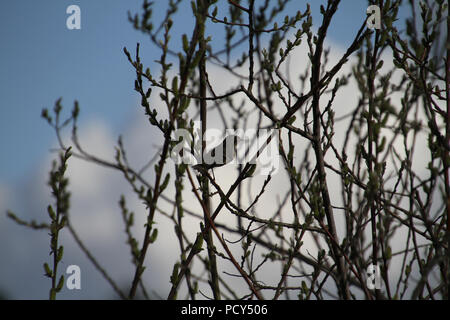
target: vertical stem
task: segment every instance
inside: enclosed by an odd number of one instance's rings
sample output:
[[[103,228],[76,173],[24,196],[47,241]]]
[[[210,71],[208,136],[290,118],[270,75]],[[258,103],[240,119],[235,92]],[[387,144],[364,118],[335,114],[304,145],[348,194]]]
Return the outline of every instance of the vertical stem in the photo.
[[[143,242],[138,258],[132,285],[129,292],[128,299],[134,299],[139,282],[142,274],[144,270],[144,264],[145,258],[148,248],[150,244],[150,237],[152,229],[152,224],[156,210],[156,206],[160,193],[160,185],[162,173],[164,166],[165,160],[167,156],[169,148],[170,137],[170,133],[171,132],[167,131],[163,148],[160,159],[158,163],[158,169],[156,177],[153,197],[148,205],[150,206],[149,213],[147,219],[147,224]]]
[[[376,160],[376,156],[373,151],[374,138],[373,117],[375,110],[374,102],[375,86],[375,78],[376,74],[379,33],[377,29],[376,31],[373,50],[370,61],[370,69],[367,80],[368,81],[369,97],[369,110],[367,122],[368,124],[368,158],[369,156],[368,164],[369,180],[373,180],[368,184],[372,186],[369,190],[369,202],[371,218],[372,248],[372,262],[376,267],[378,264],[378,244],[376,224],[377,199],[378,189],[374,187],[375,183],[378,179],[377,175],[379,174],[373,172],[373,164]],[[378,300],[380,292],[378,288],[375,288],[375,296]]]
[[[200,113],[202,128],[201,127],[202,137],[202,162],[205,149],[205,137],[207,126],[207,104],[205,99],[206,95],[206,45],[204,37],[205,25],[205,19],[208,7],[204,1],[200,0],[198,3],[201,10],[198,14],[200,28],[199,37],[199,49],[202,55],[199,65],[200,89]],[[204,222],[206,227],[203,231],[203,234],[207,247],[209,262],[209,269],[211,277],[210,284],[213,294],[215,300],[220,300],[219,276],[218,277],[216,255],[214,249],[213,237],[209,219],[207,217],[207,212],[204,212]],[[209,180],[204,172],[201,179],[202,189],[202,199],[207,211],[211,212],[211,203],[209,193]]]
[[[56,207],[57,211],[56,213],[56,217],[52,224],[55,228],[54,234],[52,231],[51,243],[52,241],[53,265],[53,272],[51,280],[52,284],[50,292],[49,300],[56,300],[57,275],[58,267],[58,244],[59,246],[58,239],[58,226],[60,221],[61,209],[60,196],[61,198],[61,180],[58,183],[58,189],[56,195]]]
[[[339,248],[339,240],[337,234],[333,210],[328,188],[325,168],[324,155],[321,145],[321,123],[320,96],[321,93],[319,84],[320,80],[321,61],[323,50],[323,43],[325,39],[327,30],[331,21],[333,15],[336,11],[340,1],[329,1],[327,8],[324,14],[323,22],[318,32],[318,39],[312,60],[311,80],[311,88],[316,88],[313,92],[312,108],[313,112],[313,143],[316,159],[316,166],[325,213],[327,221],[327,225],[329,233],[332,239],[330,239],[331,251],[336,264],[338,273],[340,277],[338,286],[339,294],[344,299],[350,299],[350,295],[347,278],[347,272],[344,259]]]
[[[447,251],[446,272],[448,272],[450,265],[450,176],[449,168],[450,162],[450,155],[449,151],[450,145],[450,6],[448,6],[447,17],[447,33],[446,50],[447,48],[446,57],[446,84],[445,82],[446,90],[446,110],[447,114],[446,123],[446,148],[445,152],[446,154],[444,164],[445,179],[446,203],[447,241]],[[446,298],[448,299],[450,292],[450,284],[447,282],[447,289]],[[446,278],[448,279],[448,275]]]
[[[251,93],[254,81],[254,56],[253,58],[254,48],[253,39],[254,37],[253,20],[254,0],[249,0],[249,8],[248,12],[249,20],[249,69],[249,82],[248,89]]]

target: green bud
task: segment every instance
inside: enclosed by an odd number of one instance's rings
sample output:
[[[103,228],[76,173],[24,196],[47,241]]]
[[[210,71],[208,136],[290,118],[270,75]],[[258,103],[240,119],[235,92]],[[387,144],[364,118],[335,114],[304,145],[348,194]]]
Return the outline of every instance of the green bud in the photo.
[[[170,278],[170,281],[172,284],[176,284],[178,281],[178,271],[180,266],[180,262],[179,264],[178,262],[174,265],[172,274]]]
[[[160,193],[164,192],[162,191],[165,190],[169,182],[170,178],[170,173],[168,173],[165,178],[160,188]]]
[[[56,219],[56,215],[51,205],[49,205],[47,209],[49,216],[52,220],[55,220]]]
[[[149,243],[154,243],[156,241],[158,234],[158,229],[154,229],[151,235],[149,241],[151,242]]]
[[[190,51],[189,50],[189,42],[186,34],[184,34],[182,35],[183,49],[186,52]]]
[[[57,251],[57,260],[58,262],[61,261],[62,257],[63,257],[64,247],[62,246],[61,245]]]
[[[172,80],[172,89],[176,94],[178,91],[178,78],[176,75]]]
[[[56,288],[56,292],[62,291],[61,290],[64,284],[64,275],[61,275],[60,279],[59,280],[58,284]]]
[[[193,248],[193,249],[195,253],[199,253],[202,249],[203,241],[203,237],[201,232],[198,232],[197,235]]]
[[[53,273],[48,264],[49,263],[44,263],[44,264],[45,276],[49,277],[50,278],[51,278]]]

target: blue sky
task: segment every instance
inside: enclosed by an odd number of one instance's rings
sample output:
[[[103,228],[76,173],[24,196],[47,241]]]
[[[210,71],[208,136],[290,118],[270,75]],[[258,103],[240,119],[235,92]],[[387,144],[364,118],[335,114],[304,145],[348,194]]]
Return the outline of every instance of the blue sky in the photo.
[[[13,193],[30,191],[30,185],[49,193],[44,184],[36,185],[35,175],[49,156],[49,150],[57,145],[54,132],[40,116],[42,108],[52,108],[56,100],[61,96],[66,116],[70,113],[75,99],[79,101],[81,112],[79,121],[80,127],[91,120],[99,120],[108,126],[114,139],[124,131],[130,131],[129,127],[139,107],[139,98],[133,89],[135,75],[123,52],[124,45],[133,53],[137,42],[141,42],[141,57],[145,65],[150,67],[153,71],[157,70],[154,60],[158,59],[160,54],[146,36],[135,30],[127,19],[127,12],[138,13],[144,0],[52,0],[1,0],[0,5],[0,38],[3,44],[0,53],[0,145],[1,149],[0,166],[0,187],[6,185]],[[365,16],[366,1],[354,0],[343,0],[329,31],[329,39],[343,47],[351,41]],[[11,233],[20,232],[24,237],[23,242],[32,243],[22,252],[33,252],[39,267],[47,249],[34,252],[32,245],[49,242],[44,233],[39,240],[32,231],[16,226],[4,218],[2,199],[0,191],[0,228]],[[174,43],[180,40],[182,33],[187,32],[190,36],[192,21],[189,0],[184,2],[176,17],[172,39]],[[13,286],[3,271],[8,270],[14,282],[14,262],[7,266],[1,262],[0,270],[0,294],[5,281],[9,293],[14,297],[47,298],[37,291],[28,295]],[[66,25],[66,8],[74,3],[81,8],[81,30],[67,30]],[[306,1],[294,1],[287,7],[286,12],[304,11]],[[313,0],[312,8],[315,27],[320,23],[319,5],[324,2]],[[165,12],[166,1],[155,1],[155,16],[160,18]],[[38,208],[45,208],[48,203],[41,199]],[[26,272],[32,266],[22,266],[21,272]],[[214,37],[217,26],[212,26],[211,32]],[[29,207],[37,208],[31,198]],[[27,205],[14,209],[26,211]],[[16,203],[6,201],[9,207]],[[9,257],[21,261],[17,256]],[[32,198],[36,194],[26,196]],[[0,246],[0,251],[6,250]]]
[[[146,60],[152,66],[153,62],[158,56],[152,53],[152,46],[144,35],[134,30],[127,20],[127,11],[139,12],[142,0],[74,1],[53,1],[45,0],[37,1],[16,0],[0,2],[0,36],[4,44],[0,54],[0,145],[2,149],[2,155],[0,159],[0,181],[8,184],[24,177],[31,172],[36,161],[53,146],[54,135],[51,129],[39,116],[43,107],[52,108],[54,103],[59,97],[63,97],[63,104],[67,111],[71,109],[75,99],[79,101],[82,110],[80,122],[90,117],[99,117],[111,125],[115,133],[119,134],[130,109],[135,107],[136,95],[132,88],[134,75],[122,51],[124,45],[133,50],[137,42],[141,43],[143,53],[149,54]],[[365,13],[365,1],[345,0],[342,4],[330,31],[330,38],[344,45],[353,38],[356,23]],[[81,7],[82,30],[67,30],[66,25],[66,8],[72,4],[77,4]],[[190,22],[191,13],[188,2],[186,1],[177,17],[178,28],[174,36],[174,42]],[[289,11],[304,10],[304,1],[294,1],[288,6]],[[162,12],[165,1],[156,1],[155,16]],[[320,1],[313,1],[312,9],[317,20]]]
[[[43,107],[52,108],[55,101],[62,96],[64,107],[70,111],[76,98],[82,107],[81,119],[93,116],[101,117],[115,128],[120,128],[122,119],[133,105],[135,94],[130,90],[133,75],[122,51],[123,46],[135,46],[136,41],[145,42],[143,35],[134,31],[127,21],[127,10],[136,11],[142,1],[126,1],[110,0],[106,6],[105,1],[2,1],[0,5],[0,35],[4,44],[0,54],[0,145],[2,149],[2,156],[0,162],[0,180],[10,183],[27,175],[33,168],[34,163],[53,146],[54,134],[50,128],[39,116]],[[82,30],[71,30],[66,29],[66,7],[75,2],[81,7],[82,21]]]

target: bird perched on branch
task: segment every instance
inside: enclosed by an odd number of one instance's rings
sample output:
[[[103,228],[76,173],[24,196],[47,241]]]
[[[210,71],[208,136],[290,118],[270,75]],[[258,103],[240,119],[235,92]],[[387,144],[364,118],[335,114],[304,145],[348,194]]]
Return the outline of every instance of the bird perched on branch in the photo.
[[[300,97],[299,98],[295,104],[291,107],[282,119],[281,122],[282,125],[289,122],[289,121],[296,111],[298,111],[304,104],[312,95],[312,89],[309,93],[304,95]]]
[[[236,156],[237,150],[237,143],[241,140],[237,135],[230,134],[218,145],[214,148],[203,155],[203,160],[198,164],[193,166],[193,168],[199,171],[209,170],[214,168],[223,166],[233,161]]]

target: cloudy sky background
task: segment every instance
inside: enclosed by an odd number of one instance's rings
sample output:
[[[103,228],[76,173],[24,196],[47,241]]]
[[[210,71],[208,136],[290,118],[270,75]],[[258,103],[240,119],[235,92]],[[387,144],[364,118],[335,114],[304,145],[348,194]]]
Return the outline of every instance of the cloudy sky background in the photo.
[[[140,99],[134,90],[134,73],[122,50],[125,45],[133,54],[137,41],[141,43],[141,55],[145,65],[154,71],[160,54],[145,36],[134,30],[127,20],[127,11],[139,12],[142,0],[74,1],[34,1],[17,0],[0,2],[0,36],[4,44],[0,54],[0,196],[0,292],[4,297],[16,299],[47,299],[50,282],[43,274],[42,263],[49,261],[49,237],[45,231],[33,231],[17,225],[5,217],[6,210],[11,209],[20,217],[28,220],[47,221],[46,207],[51,202],[50,190],[46,185],[51,162],[57,155],[49,151],[58,145],[54,133],[40,115],[42,108],[52,108],[55,101],[62,96],[65,115],[69,115],[74,100],[78,100],[81,108],[79,123],[80,140],[87,150],[98,156],[112,160],[118,135],[123,135],[129,158],[138,167],[150,159],[159,141],[159,133],[150,127],[139,105]],[[128,288],[133,273],[117,201],[121,194],[126,194],[129,208],[135,211],[136,225],[142,226],[146,208],[133,196],[120,173],[72,158],[69,162],[70,190],[72,194],[72,218],[81,238],[119,285]],[[144,276],[150,290],[161,296],[166,296],[171,267],[177,259],[178,249],[171,235],[173,227],[166,219],[161,219],[158,226],[160,230],[157,245],[151,247],[148,255],[150,267]],[[82,267],[82,290],[62,290],[61,297],[67,299],[117,298],[107,283],[87,260],[68,233],[63,231],[61,241],[66,248],[60,271],[73,263]],[[329,32],[330,60],[337,59],[352,39],[365,15],[365,1],[343,0]],[[177,14],[172,37],[174,43],[180,39],[182,33],[191,31],[192,23],[190,5],[187,1]],[[82,30],[71,30],[66,29],[66,7],[75,3],[81,7]],[[337,98],[337,105],[349,103],[357,91],[356,87],[347,87]],[[209,74],[211,79],[217,78],[218,92],[226,92],[228,83],[219,71],[212,69]],[[293,12],[305,9],[305,1],[293,1],[286,10]],[[319,1],[313,1],[312,8],[315,26],[320,22]],[[218,171],[215,176],[226,184],[231,178],[226,170]],[[163,15],[166,1],[156,1],[155,15]],[[292,61],[304,61],[299,52]],[[193,222],[189,227],[197,231],[199,225]],[[171,195],[171,185],[166,193]]]

